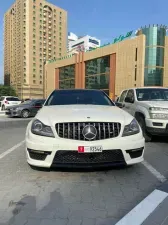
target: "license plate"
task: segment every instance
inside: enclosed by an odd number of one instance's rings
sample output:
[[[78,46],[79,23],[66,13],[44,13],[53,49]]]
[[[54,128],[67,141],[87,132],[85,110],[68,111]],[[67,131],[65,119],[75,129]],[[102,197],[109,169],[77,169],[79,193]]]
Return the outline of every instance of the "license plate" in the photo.
[[[103,150],[102,146],[78,146],[78,153],[93,153],[102,152]]]

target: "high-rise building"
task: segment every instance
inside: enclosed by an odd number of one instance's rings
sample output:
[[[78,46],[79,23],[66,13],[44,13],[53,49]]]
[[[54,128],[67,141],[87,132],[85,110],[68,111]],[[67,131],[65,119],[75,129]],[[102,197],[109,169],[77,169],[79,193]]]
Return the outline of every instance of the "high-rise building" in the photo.
[[[100,40],[94,37],[92,37],[88,35],[80,37],[78,37],[74,34],[73,33],[69,33],[68,38],[68,52],[75,53],[79,52],[84,51],[92,50],[98,47],[100,47]]]
[[[75,34],[71,32],[68,32],[68,43],[67,50],[69,53],[70,49],[70,43],[73,41],[77,41],[78,40],[78,36]]]
[[[66,55],[67,49],[67,12],[63,9],[56,6],[44,0],[16,0],[15,2],[5,14],[4,23],[4,72],[4,84],[13,86],[16,89],[17,93],[20,98],[38,98],[43,97],[43,86],[44,76],[48,76],[44,72],[44,65],[47,60],[60,57]]]

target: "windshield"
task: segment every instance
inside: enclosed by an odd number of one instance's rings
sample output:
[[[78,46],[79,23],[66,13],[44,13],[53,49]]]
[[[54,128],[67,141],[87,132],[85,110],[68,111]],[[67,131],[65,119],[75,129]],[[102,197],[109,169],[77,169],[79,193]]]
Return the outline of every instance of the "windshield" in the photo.
[[[147,88],[145,89],[138,89],[136,90],[137,98],[138,101],[168,101],[168,89],[161,89],[151,88]]]
[[[91,90],[62,90],[58,91],[54,91],[48,99],[45,105],[45,106],[56,105],[67,105],[82,104],[101,105],[114,106],[114,104],[108,97],[104,92]]]
[[[9,101],[20,101],[19,98],[15,97],[7,97],[6,100]]]

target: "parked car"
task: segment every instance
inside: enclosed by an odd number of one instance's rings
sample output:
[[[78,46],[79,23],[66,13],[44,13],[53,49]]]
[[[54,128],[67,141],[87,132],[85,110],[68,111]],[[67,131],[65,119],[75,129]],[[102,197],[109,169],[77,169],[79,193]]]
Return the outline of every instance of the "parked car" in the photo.
[[[75,89],[71,90],[54,90],[48,98],[42,108],[28,125],[26,132],[26,148],[27,162],[31,165],[37,167],[44,167],[49,168],[53,166],[59,167],[63,166],[68,167],[107,167],[113,165],[130,165],[142,162],[144,153],[144,138],[138,122],[129,114],[118,108],[103,91],[97,90],[82,90]]]
[[[5,112],[5,114],[11,117],[19,117],[26,118],[35,116],[39,109],[41,109],[45,101],[45,99],[37,99],[35,100],[29,100],[22,103],[16,106],[12,106],[8,107],[7,108]]]
[[[20,104],[21,102],[19,98],[18,97],[10,96],[1,96],[0,99],[0,104],[1,110],[4,110],[8,107],[6,106],[11,106]]]
[[[155,135],[168,136],[168,88],[158,87],[147,87],[143,88],[138,88],[130,89],[122,91],[122,92],[118,101],[116,104],[118,106],[126,111],[136,118],[139,123],[141,127],[146,141],[150,141],[152,140],[152,136]]]

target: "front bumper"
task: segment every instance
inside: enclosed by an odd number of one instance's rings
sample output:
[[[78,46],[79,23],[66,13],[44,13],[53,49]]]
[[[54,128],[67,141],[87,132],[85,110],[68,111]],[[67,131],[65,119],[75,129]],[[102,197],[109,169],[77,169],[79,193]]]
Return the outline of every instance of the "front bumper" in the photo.
[[[145,123],[146,122],[147,131],[151,134],[154,135],[164,136],[168,136],[168,120],[151,119],[150,119],[146,119]]]
[[[59,137],[52,138],[35,135],[31,133],[30,129],[27,129],[26,138],[26,152],[27,162],[31,165],[39,167],[44,167],[49,168],[53,166],[58,167],[86,167],[84,168],[93,167],[105,167],[115,165],[130,165],[142,162],[143,161],[144,149],[145,142],[143,137],[141,133],[132,136],[124,137],[119,137],[115,138],[89,142],[87,141],[80,141],[58,138]],[[103,153],[78,153],[78,146],[103,146]]]
[[[5,114],[11,117],[20,117],[21,115],[21,111],[17,110],[17,111],[12,109],[8,109],[8,107],[5,111]]]

